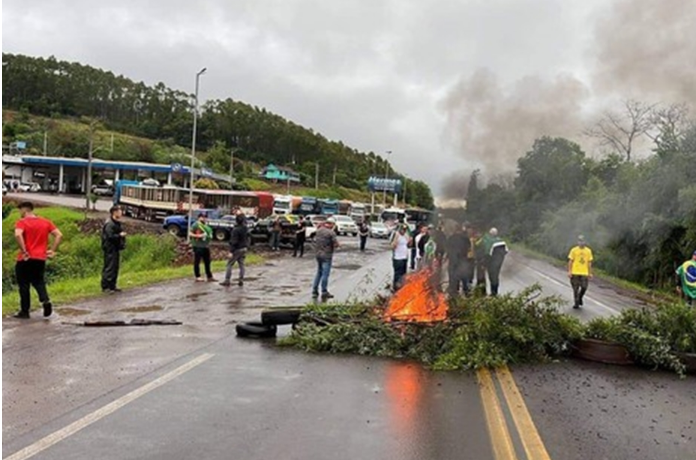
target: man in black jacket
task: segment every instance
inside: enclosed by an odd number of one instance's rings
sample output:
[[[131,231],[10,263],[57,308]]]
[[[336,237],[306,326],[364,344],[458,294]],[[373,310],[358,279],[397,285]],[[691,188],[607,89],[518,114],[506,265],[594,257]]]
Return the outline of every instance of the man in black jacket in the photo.
[[[118,206],[113,206],[110,210],[110,219],[103,225],[101,238],[104,257],[104,263],[101,283],[102,291],[110,293],[121,292],[117,287],[117,283],[120,261],[120,253],[125,247],[125,240],[126,234],[122,229],[121,219],[122,217],[122,209]]]
[[[236,219],[236,224],[232,232],[230,240],[230,253],[226,268],[225,280],[219,284],[223,286],[231,286],[232,269],[235,263],[239,263],[239,274],[238,285],[242,288],[245,271],[245,259],[247,251],[249,237],[246,222],[246,217],[242,214],[237,214]]]
[[[446,251],[448,263],[449,287],[449,295],[456,298],[459,294],[461,287],[465,295],[469,295],[470,285],[467,261],[468,255],[471,249],[471,243],[469,238],[463,227],[458,226],[453,234],[447,239],[446,246]]]
[[[303,257],[304,253],[304,249],[306,238],[306,229],[307,225],[303,216],[300,216],[298,223],[298,228],[295,233],[294,249],[293,253],[293,257],[297,257],[299,252],[299,257]]]
[[[369,227],[366,219],[364,217],[359,226],[360,247],[360,251],[363,252],[365,251],[367,239],[369,235]]]

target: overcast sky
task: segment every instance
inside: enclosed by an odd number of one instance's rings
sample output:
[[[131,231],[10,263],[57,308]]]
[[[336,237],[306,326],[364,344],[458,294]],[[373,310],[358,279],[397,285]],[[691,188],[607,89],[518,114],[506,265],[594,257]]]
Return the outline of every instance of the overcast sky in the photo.
[[[469,78],[482,68],[497,75],[498,84],[505,85],[530,74],[548,79],[565,72],[581,80],[586,77],[591,26],[602,15],[605,1],[515,0],[343,0],[220,0],[216,1],[144,0],[133,1],[69,0],[4,0],[2,7],[2,51],[77,61],[153,84],[161,80],[170,87],[193,92],[194,74],[202,67],[209,68],[201,83],[201,98],[232,98],[260,106],[363,151],[394,151],[389,160],[401,171],[429,183],[438,194],[442,177],[454,170],[471,167],[448,141],[445,101],[458,82]]]

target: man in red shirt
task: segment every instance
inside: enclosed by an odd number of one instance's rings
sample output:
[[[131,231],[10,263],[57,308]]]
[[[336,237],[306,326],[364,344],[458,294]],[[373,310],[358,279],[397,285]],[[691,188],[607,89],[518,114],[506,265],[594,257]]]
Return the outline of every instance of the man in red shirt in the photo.
[[[30,287],[33,286],[36,290],[43,307],[43,313],[46,318],[52,314],[52,306],[47,292],[45,280],[45,267],[47,258],[53,258],[62,238],[62,234],[50,220],[36,216],[33,211],[33,204],[29,202],[23,202],[18,207],[22,218],[15,224],[15,238],[18,244],[20,251],[17,258],[16,269],[16,275],[20,296],[20,311],[14,316],[17,318],[28,319],[30,315],[30,306],[31,298]],[[54,237],[50,249],[48,249],[49,234]]]

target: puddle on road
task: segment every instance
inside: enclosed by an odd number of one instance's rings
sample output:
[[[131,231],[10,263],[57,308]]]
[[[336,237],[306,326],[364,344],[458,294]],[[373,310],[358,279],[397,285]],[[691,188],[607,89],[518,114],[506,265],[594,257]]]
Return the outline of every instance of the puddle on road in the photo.
[[[339,270],[357,270],[361,268],[361,265],[353,264],[344,264],[340,265],[334,265],[333,268]]]
[[[130,307],[118,310],[118,311],[130,313],[141,313],[148,312],[159,311],[163,310],[163,307],[158,305],[151,305],[149,306]]]
[[[64,316],[79,316],[86,315],[91,313],[91,310],[78,309],[74,308],[66,307],[60,307],[62,308],[57,308],[56,311],[59,315]]]
[[[196,301],[201,297],[206,296],[210,294],[210,292],[201,292],[197,293],[194,293],[190,294],[185,297],[187,300]]]

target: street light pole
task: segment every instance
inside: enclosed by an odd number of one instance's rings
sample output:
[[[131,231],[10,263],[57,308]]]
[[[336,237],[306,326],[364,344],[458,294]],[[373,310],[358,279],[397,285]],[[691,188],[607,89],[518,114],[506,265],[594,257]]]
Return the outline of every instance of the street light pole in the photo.
[[[92,179],[92,172],[93,150],[93,139],[94,127],[92,124],[90,127],[89,145],[88,152],[88,159],[85,189],[86,201],[86,208],[88,212],[90,210]]]
[[[189,198],[188,221],[189,227],[191,224],[193,215],[192,211],[193,201],[194,175],[195,154],[197,131],[198,100],[199,84],[199,78],[208,69],[203,68],[196,74],[195,83],[194,108],[193,130],[192,137],[191,160],[191,164],[189,184]],[[187,243],[190,242],[190,232],[187,227]]]
[[[389,166],[389,161],[388,159],[392,152],[391,150],[385,152],[387,155],[387,160],[385,168],[385,181],[383,189],[383,206],[387,207],[386,206],[386,187],[388,178]]]

